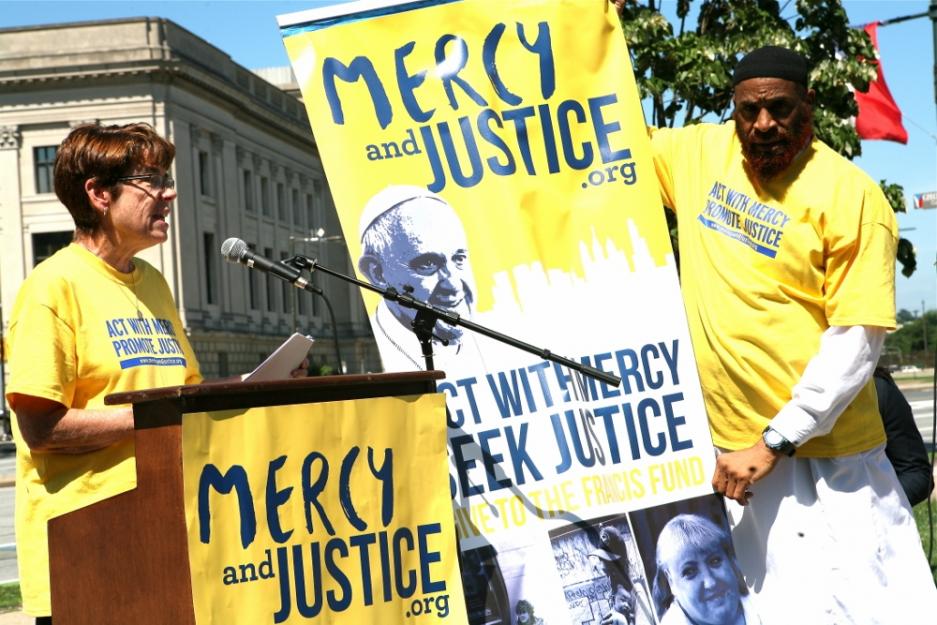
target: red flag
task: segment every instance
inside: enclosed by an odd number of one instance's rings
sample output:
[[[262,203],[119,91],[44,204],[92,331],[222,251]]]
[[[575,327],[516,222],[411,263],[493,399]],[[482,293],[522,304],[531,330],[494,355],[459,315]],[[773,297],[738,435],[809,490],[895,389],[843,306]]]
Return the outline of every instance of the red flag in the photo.
[[[877,77],[870,83],[867,93],[853,92],[859,108],[859,113],[856,120],[856,129],[860,139],[872,139],[889,140],[907,144],[908,135],[901,121],[902,115],[887,86],[883,73],[881,62],[876,60]],[[874,48],[878,51],[877,34],[878,22],[865,25],[864,29],[869,34]]]

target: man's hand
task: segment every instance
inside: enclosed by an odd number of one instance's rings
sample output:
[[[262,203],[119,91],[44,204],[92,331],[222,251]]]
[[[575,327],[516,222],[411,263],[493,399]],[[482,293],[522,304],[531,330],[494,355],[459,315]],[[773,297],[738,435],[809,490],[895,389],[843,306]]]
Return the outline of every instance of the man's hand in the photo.
[[[618,16],[621,17],[623,10],[625,0],[610,0],[613,5],[615,6]]]
[[[720,454],[717,458],[715,471],[712,481],[712,486],[716,492],[736,501],[742,505],[747,505],[749,498],[753,495],[750,486],[770,473],[780,457],[779,453],[768,448],[760,438],[755,445],[747,449]]]

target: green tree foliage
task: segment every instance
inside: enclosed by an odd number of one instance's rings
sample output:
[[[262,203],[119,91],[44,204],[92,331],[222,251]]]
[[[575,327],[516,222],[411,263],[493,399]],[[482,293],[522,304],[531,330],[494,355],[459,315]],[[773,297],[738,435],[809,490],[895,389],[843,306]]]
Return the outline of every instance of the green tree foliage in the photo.
[[[731,115],[731,72],[741,54],[764,45],[782,45],[801,52],[811,62],[810,84],[816,91],[814,128],[817,136],[840,154],[851,159],[861,154],[861,144],[851,120],[859,112],[851,89],[866,90],[876,71],[872,62],[875,52],[868,35],[862,29],[850,28],[848,17],[839,0],[800,0],[782,3],[773,0],[676,0],[676,28],[661,12],[662,0],[625,0],[622,12],[622,26],[631,54],[635,77],[642,96],[651,104],[651,124],[660,128],[697,123],[704,119],[723,121]],[[910,276],[915,267],[914,249],[910,242],[901,239],[898,256],[903,275]],[[895,211],[904,211],[905,203],[901,186],[882,182],[882,188]],[[688,24],[692,4],[697,8],[695,25]]]
[[[897,253],[897,260],[902,266],[901,272],[905,277],[910,277],[916,269],[916,256],[914,248],[911,242],[904,238],[900,238],[898,242]],[[892,207],[897,212],[906,212],[903,188],[897,184],[891,184],[884,180],[880,180],[880,186],[882,190]]]
[[[914,353],[928,360],[920,364],[929,365],[933,363],[933,355],[937,345],[937,311],[931,310],[923,315],[905,322],[898,330],[886,336],[885,345],[886,351],[899,354],[905,360]],[[926,354],[925,351],[925,327],[926,329]]]

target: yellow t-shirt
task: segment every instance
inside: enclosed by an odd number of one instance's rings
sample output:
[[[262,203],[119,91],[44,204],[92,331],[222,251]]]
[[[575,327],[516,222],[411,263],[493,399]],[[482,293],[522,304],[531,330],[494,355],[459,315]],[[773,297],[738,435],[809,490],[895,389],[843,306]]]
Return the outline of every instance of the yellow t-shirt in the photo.
[[[893,211],[878,186],[862,171],[815,138],[785,173],[765,184],[748,177],[733,123],[719,125],[703,124],[675,130],[651,130],[654,158],[664,203],[676,211],[680,230],[681,281],[690,330],[715,445],[738,450],[754,444],[767,424],[788,401],[810,358],[818,352],[821,335],[829,326],[864,325],[894,328],[894,274],[897,226]],[[808,457],[842,456],[870,448],[886,440],[871,379],[826,435],[813,438],[798,449],[798,455]]]
[[[145,261],[134,258],[135,271],[124,275],[79,245],[73,243],[37,266],[20,288],[11,316],[9,334],[9,382],[6,395],[23,394],[54,400],[70,408],[104,408],[103,398],[110,393],[199,382],[201,378],[196,359],[185,334],[169,288],[160,273]],[[99,451],[75,455],[31,452],[20,436],[15,414],[12,424],[17,441],[16,520],[17,547],[24,611],[35,616],[50,615],[50,601],[47,520],[136,487],[133,437]]]

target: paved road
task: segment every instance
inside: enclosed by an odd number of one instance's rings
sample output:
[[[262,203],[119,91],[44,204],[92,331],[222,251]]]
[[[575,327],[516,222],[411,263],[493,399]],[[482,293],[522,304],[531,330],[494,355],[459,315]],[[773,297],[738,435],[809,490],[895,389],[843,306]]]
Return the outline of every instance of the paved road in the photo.
[[[18,579],[17,563],[16,558],[14,529],[13,524],[14,490],[12,486],[0,488],[0,583]]]
[[[15,539],[13,522],[14,506],[14,488],[10,486],[2,486],[0,490],[0,583],[18,579],[15,545]],[[0,478],[12,477],[15,472],[15,460],[13,448],[0,449]]]
[[[934,410],[933,409],[933,392],[931,388],[925,388],[921,389],[907,389],[903,391],[907,400],[911,406],[915,420],[926,444],[930,447],[934,430],[933,425]]]

